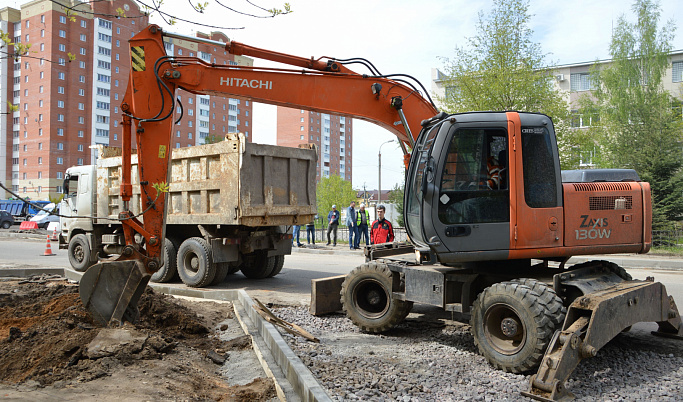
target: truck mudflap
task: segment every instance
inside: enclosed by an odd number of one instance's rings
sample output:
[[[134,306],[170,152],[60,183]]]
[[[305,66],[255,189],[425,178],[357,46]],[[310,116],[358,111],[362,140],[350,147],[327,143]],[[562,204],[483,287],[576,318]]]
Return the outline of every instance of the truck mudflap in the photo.
[[[600,290],[595,291],[576,298],[569,308],[561,331],[556,331],[550,343],[537,373],[530,378],[530,390],[521,394],[534,399],[544,401],[554,401],[570,400],[575,397],[565,386],[565,382],[582,359],[595,356],[600,349],[623,330],[638,322],[658,322],[659,330],[652,333],[683,339],[683,326],[679,312],[673,298],[668,296],[664,285],[649,278],[645,281],[627,280]]]

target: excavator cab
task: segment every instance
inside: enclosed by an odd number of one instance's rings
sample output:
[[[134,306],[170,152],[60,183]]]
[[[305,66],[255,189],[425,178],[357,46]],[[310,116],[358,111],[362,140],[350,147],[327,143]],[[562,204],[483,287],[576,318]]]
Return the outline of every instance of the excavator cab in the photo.
[[[538,114],[507,112],[488,112],[454,115],[424,129],[416,142],[406,187],[406,225],[411,237],[419,245],[430,246],[441,262],[459,262],[471,260],[502,260],[510,258],[510,250],[527,247],[551,247],[560,245],[559,223],[541,228],[524,227],[528,214],[555,222],[561,221],[562,214],[559,161],[552,124],[547,116]],[[515,235],[518,230],[523,231],[522,242]]]

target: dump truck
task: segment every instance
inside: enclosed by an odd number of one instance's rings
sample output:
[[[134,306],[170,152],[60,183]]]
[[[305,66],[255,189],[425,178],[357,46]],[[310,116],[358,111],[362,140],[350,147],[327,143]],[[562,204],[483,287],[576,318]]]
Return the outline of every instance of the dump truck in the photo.
[[[164,264],[150,280],[157,282],[169,282],[178,277],[188,286],[201,287],[222,282],[227,275],[240,271],[247,277],[258,279],[272,277],[279,273],[284,263],[284,256],[291,253],[291,225],[309,222],[316,213],[315,183],[317,154],[314,148],[295,148],[249,143],[242,134],[229,134],[224,141],[213,144],[174,149],[171,157],[166,230],[164,242]],[[101,259],[124,253],[124,234],[122,226],[118,220],[122,207],[119,189],[121,181],[121,148],[99,146],[96,165],[76,166],[67,169],[64,184],[65,196],[61,204],[60,249],[67,249],[71,266],[81,273]],[[148,195],[136,191],[133,196],[134,214],[139,215],[149,204]],[[137,165],[137,155],[133,155],[133,165]]]

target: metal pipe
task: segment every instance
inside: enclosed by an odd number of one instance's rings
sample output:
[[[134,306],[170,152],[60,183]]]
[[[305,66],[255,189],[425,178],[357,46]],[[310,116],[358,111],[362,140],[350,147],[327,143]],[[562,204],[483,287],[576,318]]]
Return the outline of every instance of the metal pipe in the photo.
[[[411,148],[414,148],[414,139],[411,131],[404,113],[402,109],[397,109],[398,114],[400,118],[401,122],[405,129]]]

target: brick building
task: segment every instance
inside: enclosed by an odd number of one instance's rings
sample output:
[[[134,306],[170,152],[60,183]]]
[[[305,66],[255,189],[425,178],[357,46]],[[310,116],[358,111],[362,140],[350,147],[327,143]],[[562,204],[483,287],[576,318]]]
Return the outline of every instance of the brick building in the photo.
[[[0,30],[8,35],[12,42],[31,45],[29,53],[18,58],[6,57],[14,53],[14,46],[6,45],[0,50],[5,57],[0,57],[0,157],[0,180],[18,194],[33,199],[44,199],[61,193],[65,170],[70,166],[94,163],[96,156],[91,146],[98,144],[121,146],[120,105],[126,91],[129,69],[129,52],[127,40],[148,25],[148,18],[133,0],[118,0],[82,3],[77,1],[53,0],[35,0],[21,5],[20,10],[7,7],[0,9]],[[171,146],[175,148],[200,144],[210,135],[221,136],[229,132],[244,132],[250,139],[251,102],[243,99],[229,99],[216,96],[195,95],[179,90],[178,98],[182,104],[183,117],[172,133]],[[166,39],[165,45],[168,55],[197,57],[216,64],[252,65],[252,60],[245,57],[235,57],[214,46],[175,39]],[[227,42],[228,37],[218,31],[209,34],[197,33],[198,37]],[[0,198],[10,196],[0,189]],[[123,10],[126,16],[121,16],[118,10]],[[18,109],[12,110],[10,104]]]
[[[299,144],[309,143],[316,144],[319,150],[316,180],[333,175],[339,175],[343,180],[352,181],[352,118],[283,107],[277,107],[277,145],[293,147],[298,147]]]

